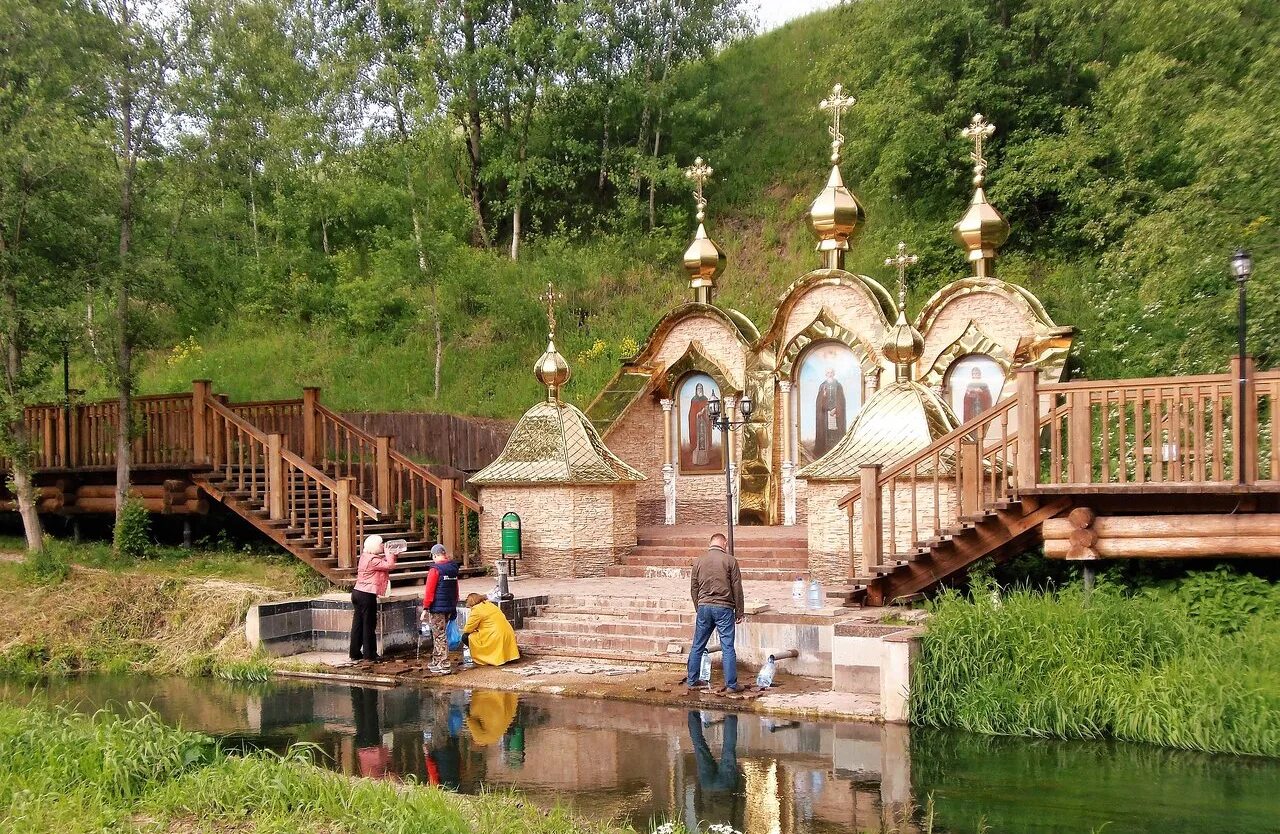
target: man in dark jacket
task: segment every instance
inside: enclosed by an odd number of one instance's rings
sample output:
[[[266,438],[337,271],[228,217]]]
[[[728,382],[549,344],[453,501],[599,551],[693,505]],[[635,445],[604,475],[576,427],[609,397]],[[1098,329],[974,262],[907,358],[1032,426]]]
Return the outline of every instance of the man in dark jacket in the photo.
[[[734,644],[736,624],[744,618],[744,600],[739,567],[733,556],[726,552],[727,538],[720,533],[711,537],[709,550],[695,560],[691,574],[691,594],[696,613],[693,641],[688,660],[686,685],[691,689],[697,685],[702,658],[713,630],[719,634],[726,691],[739,692],[737,681],[736,654]]]
[[[442,544],[435,544],[431,550],[433,564],[428,573],[424,592],[422,617],[430,624],[432,635],[432,660],[427,670],[435,674],[448,674],[451,670],[448,654],[447,631],[448,623],[455,618],[459,593],[458,581],[459,569]]]

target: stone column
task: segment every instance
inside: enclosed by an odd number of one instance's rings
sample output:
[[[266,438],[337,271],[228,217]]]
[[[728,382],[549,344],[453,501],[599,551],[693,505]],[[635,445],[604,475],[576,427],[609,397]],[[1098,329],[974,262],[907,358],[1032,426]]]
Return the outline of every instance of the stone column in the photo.
[[[664,449],[662,470],[664,501],[664,524],[669,525],[674,525],[676,521],[676,486],[675,482],[676,470],[674,463],[672,444],[672,425],[674,401],[670,399],[661,399],[660,404],[663,411],[663,437]]]
[[[732,516],[736,522],[739,510],[739,494],[738,465],[734,454],[735,446],[735,430],[730,430],[727,434],[726,463],[729,469],[732,505]],[[724,415],[731,423],[735,418],[736,397],[726,394],[723,399]]]
[[[782,399],[781,409],[782,429],[782,452],[783,456],[782,467],[783,525],[793,527],[796,523],[796,499],[795,466],[792,453],[791,389],[793,384],[788,380],[779,380],[779,388]]]
[[[880,387],[880,379],[882,372],[881,368],[876,368],[864,376],[864,396],[863,401],[864,405]]]

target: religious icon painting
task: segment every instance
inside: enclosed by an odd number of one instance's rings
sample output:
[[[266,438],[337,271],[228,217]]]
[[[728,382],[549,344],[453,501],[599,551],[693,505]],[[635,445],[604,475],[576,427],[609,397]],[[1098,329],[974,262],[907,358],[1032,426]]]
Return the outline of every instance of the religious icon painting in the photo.
[[[678,411],[678,425],[677,430],[679,471],[684,474],[697,474],[723,472],[724,465],[721,435],[714,427],[709,406],[710,399],[720,397],[719,387],[708,374],[694,373],[683,377],[677,389]]]
[[[1006,381],[1006,371],[1000,363],[985,354],[967,354],[952,363],[944,378],[944,397],[958,419],[962,422],[968,422],[989,409],[999,400]]]
[[[800,359],[796,376],[797,385],[793,389],[796,402],[793,411],[798,417],[800,462],[804,464],[820,458],[836,446],[846,433],[862,404],[862,375],[859,361],[847,344],[836,342],[821,342],[809,348]]]

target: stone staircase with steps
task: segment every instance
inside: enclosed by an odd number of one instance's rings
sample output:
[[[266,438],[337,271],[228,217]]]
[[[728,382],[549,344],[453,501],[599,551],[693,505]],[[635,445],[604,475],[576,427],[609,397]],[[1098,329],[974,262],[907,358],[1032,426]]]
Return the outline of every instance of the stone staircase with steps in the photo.
[[[631,597],[555,594],[536,615],[525,619],[523,629],[518,633],[521,652],[531,655],[558,655],[638,662],[686,663],[692,632],[694,616],[687,601],[647,597]]]
[[[637,544],[620,564],[607,569],[606,575],[616,577],[689,577],[693,560],[706,551],[711,535],[724,529],[715,526],[674,525],[638,528]],[[801,526],[783,527],[762,527],[735,527],[735,553],[744,580],[775,581],[789,581],[808,574],[807,528]]]

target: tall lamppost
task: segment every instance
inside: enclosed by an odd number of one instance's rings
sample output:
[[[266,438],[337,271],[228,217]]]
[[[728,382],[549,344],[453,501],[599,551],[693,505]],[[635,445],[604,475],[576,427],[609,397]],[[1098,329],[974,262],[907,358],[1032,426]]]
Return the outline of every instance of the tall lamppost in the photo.
[[[734,516],[732,474],[732,468],[729,452],[729,432],[740,428],[748,424],[754,409],[754,402],[746,391],[739,402],[743,419],[739,421],[732,421],[722,407],[722,402],[715,391],[707,404],[713,426],[720,430],[722,437],[722,450],[725,458],[727,538],[728,552],[732,555],[734,551]]]
[[[1231,270],[1237,282],[1238,292],[1237,322],[1238,356],[1239,371],[1237,409],[1244,409],[1247,393],[1246,351],[1246,325],[1247,317],[1246,286],[1254,268],[1252,258],[1247,250],[1240,248],[1233,253],[1231,260]],[[1238,448],[1237,479],[1240,484],[1245,482],[1244,464],[1244,437],[1234,439]]]

